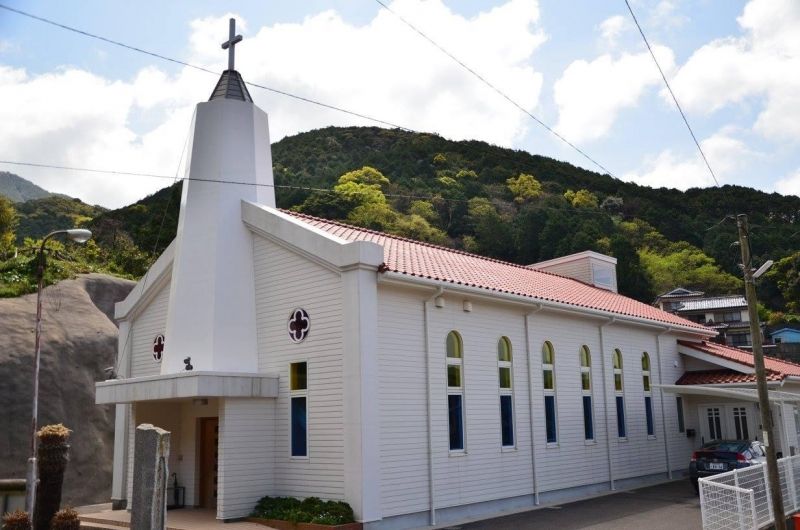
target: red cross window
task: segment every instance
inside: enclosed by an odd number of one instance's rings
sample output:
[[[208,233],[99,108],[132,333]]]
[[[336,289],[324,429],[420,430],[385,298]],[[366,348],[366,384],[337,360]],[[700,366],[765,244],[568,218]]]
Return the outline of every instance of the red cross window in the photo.
[[[288,322],[288,332],[291,340],[296,343],[302,342],[307,336],[310,330],[310,320],[307,312],[303,308],[298,308],[291,312]]]
[[[163,355],[165,340],[163,334],[158,334],[155,338],[153,342],[153,357],[156,362],[161,362]]]

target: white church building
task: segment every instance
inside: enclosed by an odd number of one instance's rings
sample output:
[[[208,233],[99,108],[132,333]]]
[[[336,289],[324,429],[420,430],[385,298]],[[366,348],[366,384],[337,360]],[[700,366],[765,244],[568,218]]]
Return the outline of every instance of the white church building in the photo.
[[[414,528],[570,499],[682,476],[694,449],[712,438],[759,437],[752,359],[750,353],[709,342],[716,331],[616,293],[616,260],[590,251],[527,267],[276,209],[267,115],[254,105],[243,80],[230,64],[207,101],[197,105],[176,238],[115,312],[120,325],[118,378],[96,383],[97,404],[117,404],[112,498],[118,508],[131,498],[135,426],[149,422],[172,432],[169,469],[185,492],[185,505],[212,508],[222,521],[247,517],[261,496],[310,496],[347,501],[366,528]],[[800,365],[768,360],[780,451],[793,453],[798,445],[795,399],[800,383]]]

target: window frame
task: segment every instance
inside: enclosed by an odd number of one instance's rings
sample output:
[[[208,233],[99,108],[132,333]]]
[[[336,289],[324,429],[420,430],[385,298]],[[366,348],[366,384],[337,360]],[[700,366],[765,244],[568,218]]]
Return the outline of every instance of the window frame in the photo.
[[[584,441],[587,445],[596,443],[595,421],[593,406],[594,406],[591,367],[592,360],[591,356],[591,352],[587,345],[582,345],[579,350],[580,379],[581,391],[581,400],[583,412],[584,434]],[[584,388],[584,374],[586,374],[586,379],[588,382],[588,388]],[[587,397],[588,399],[588,424],[587,421]],[[587,438],[587,430],[592,436]],[[586,360],[586,364],[584,364],[584,353]]]
[[[510,339],[506,336],[501,336],[498,341],[497,345],[498,375],[498,391],[499,395],[498,399],[500,416],[501,449],[506,450],[517,449],[517,440],[514,399],[513,347]],[[503,426],[503,398],[506,397],[510,400],[511,444],[506,444],[504,437],[505,434]],[[501,375],[503,370],[508,370],[508,387],[502,387],[503,379]],[[508,359],[504,361],[500,346],[503,344],[508,355]]]
[[[684,413],[683,400],[682,396],[676,396],[676,405],[677,415],[678,433],[685,433],[685,417]]]
[[[623,354],[619,348],[614,348],[612,355],[612,367],[617,424],[617,437],[618,441],[627,441],[627,420],[625,406],[624,362]],[[619,380],[619,389],[617,386],[617,380]]]
[[[289,400],[288,398],[289,418],[289,458],[293,460],[308,460],[310,457],[310,432],[308,419],[309,417],[310,404],[308,388],[308,360],[303,360],[289,363]],[[305,455],[294,455],[294,400],[298,398],[305,398]],[[293,366],[305,364],[305,388],[294,388]]]
[[[463,340],[459,332],[452,330],[448,332],[445,341],[445,356],[446,364],[445,379],[447,395],[447,407],[448,413],[447,417],[448,427],[448,449],[450,455],[457,455],[466,454],[467,443],[466,429],[465,383],[464,372],[464,351]],[[453,448],[453,439],[451,431],[450,396],[456,396],[460,397],[460,424],[461,430],[460,435],[461,447]],[[459,386],[451,386],[449,377],[450,371],[450,367],[458,367],[459,379]],[[450,336],[455,337],[458,350],[458,356],[450,356]]]
[[[644,397],[645,414],[646,430],[648,439],[656,439],[655,422],[652,394],[651,360],[648,352],[644,351],[641,356],[642,382]]]
[[[545,410],[545,438],[547,447],[558,447],[559,434],[558,430],[558,402],[556,394],[556,390],[557,386],[555,370],[555,358],[556,354],[555,349],[551,341],[547,340],[542,344],[542,380]],[[549,439],[548,424],[552,421],[553,427],[553,440]],[[545,375],[549,371],[552,388],[547,388],[545,383],[547,379]],[[548,409],[548,400],[552,402],[552,419],[549,418]],[[549,354],[550,362],[546,362],[546,349]]]

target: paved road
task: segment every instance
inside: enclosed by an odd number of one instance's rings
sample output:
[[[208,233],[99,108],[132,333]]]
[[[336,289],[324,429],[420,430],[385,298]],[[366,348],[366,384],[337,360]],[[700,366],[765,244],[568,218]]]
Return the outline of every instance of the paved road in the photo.
[[[450,527],[454,529],[469,530],[583,529],[608,530],[640,529],[653,530],[692,530],[701,528],[701,518],[699,500],[686,479],[557,506],[544,508],[493,519]]]

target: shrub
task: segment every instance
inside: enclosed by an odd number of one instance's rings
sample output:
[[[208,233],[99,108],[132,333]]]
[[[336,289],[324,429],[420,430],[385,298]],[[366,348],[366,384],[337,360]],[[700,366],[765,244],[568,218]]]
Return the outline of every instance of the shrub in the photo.
[[[53,530],[80,530],[80,520],[78,514],[74,509],[67,507],[57,512],[52,519],[50,529]]]
[[[16,512],[6,513],[2,520],[3,524],[2,528],[5,530],[31,530],[31,521],[28,513],[18,510],[14,511]]]
[[[267,496],[259,500],[252,514],[253,517],[268,519],[284,520],[296,523],[312,523],[332,525],[339,525],[354,522],[354,514],[352,509],[347,503],[338,501],[324,501],[316,497],[309,497],[303,500],[289,497],[271,497]]]

